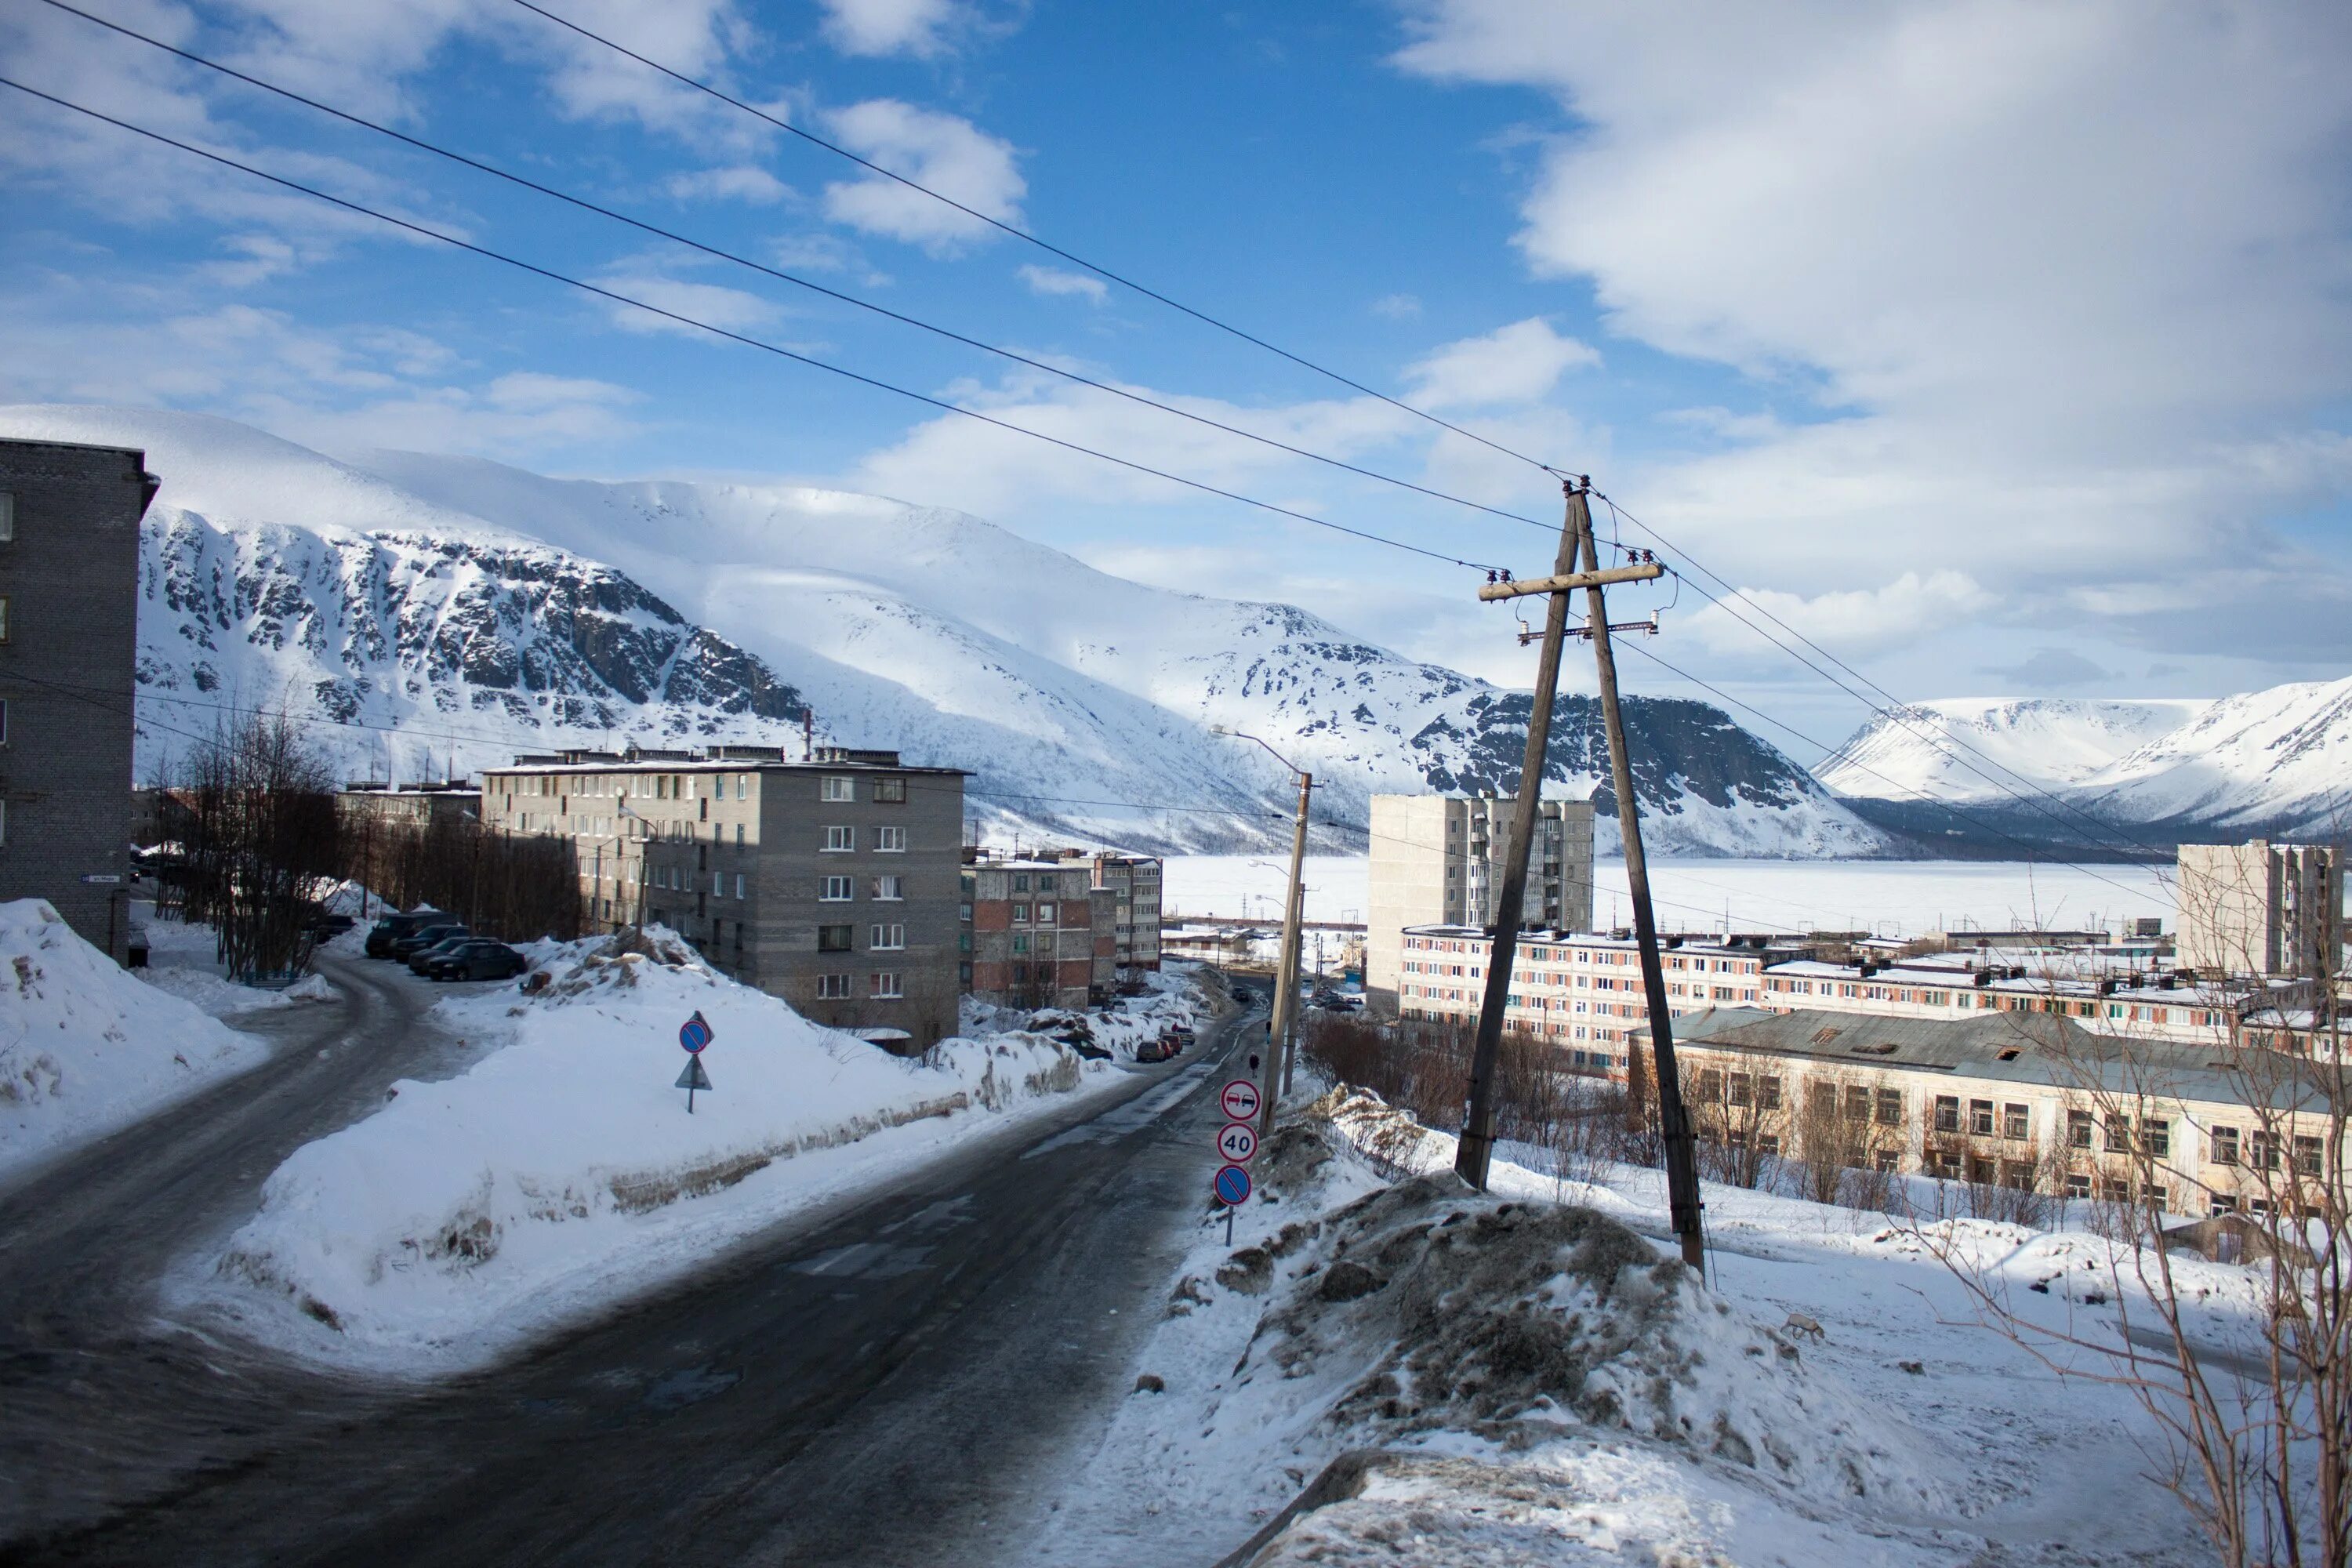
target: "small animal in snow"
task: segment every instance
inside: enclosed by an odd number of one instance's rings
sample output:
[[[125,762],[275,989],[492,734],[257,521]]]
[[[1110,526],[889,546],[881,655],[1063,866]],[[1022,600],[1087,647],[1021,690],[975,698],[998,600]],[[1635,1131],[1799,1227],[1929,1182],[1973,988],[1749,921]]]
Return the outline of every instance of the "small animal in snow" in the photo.
[[[1810,1337],[1817,1342],[1825,1341],[1825,1332],[1822,1325],[1813,1318],[1801,1312],[1792,1311],[1789,1314],[1783,1330],[1793,1335]]]

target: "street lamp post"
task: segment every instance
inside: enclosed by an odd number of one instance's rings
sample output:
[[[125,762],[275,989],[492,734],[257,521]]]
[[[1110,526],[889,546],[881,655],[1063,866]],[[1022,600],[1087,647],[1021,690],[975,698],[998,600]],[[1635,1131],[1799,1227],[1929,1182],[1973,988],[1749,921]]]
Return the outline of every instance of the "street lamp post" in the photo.
[[[1311,773],[1296,766],[1260,738],[1218,725],[1211,727],[1213,734],[1250,741],[1267,752],[1297,779],[1298,795],[1290,865],[1283,942],[1277,966],[1274,1009],[1270,1018],[1268,1050],[1262,1079],[1260,1141],[1271,1138],[1276,1103],[1281,1092],[1288,1088],[1297,1020],[1300,938],[1303,921],[1303,858],[1313,784]],[[1278,1049],[1280,1059],[1278,1069],[1274,1059]]]

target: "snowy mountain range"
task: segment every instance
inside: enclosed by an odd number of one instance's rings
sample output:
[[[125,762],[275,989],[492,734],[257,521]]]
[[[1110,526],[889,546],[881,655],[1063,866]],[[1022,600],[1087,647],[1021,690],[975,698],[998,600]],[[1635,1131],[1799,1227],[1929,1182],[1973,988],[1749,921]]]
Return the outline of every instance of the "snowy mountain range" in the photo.
[[[2340,837],[2352,807],[2352,679],[2328,682],[2294,683],[2215,700],[1952,700],[1916,704],[1866,725],[1814,769],[1817,776],[1867,817],[1897,831],[2067,842],[2088,847],[2165,849],[2177,841],[2255,836]],[[1963,807],[1965,817],[1940,809],[1942,802]]]
[[[379,451],[332,458],[227,420],[148,410],[37,405],[0,408],[0,436],[140,447],[163,484],[147,519],[141,623],[142,769],[159,767],[234,707],[286,705],[352,776],[460,774],[525,751],[571,745],[801,744],[804,719],[819,741],[900,749],[911,762],[968,767],[972,806],[992,837],[1055,836],[1162,849],[1237,848],[1287,839],[1288,775],[1255,745],[1211,735],[1214,724],[1258,735],[1317,775],[1319,846],[1358,852],[1372,792],[1510,788],[1517,770],[1530,699],[1381,648],[1293,606],[1176,594],[1121,580],[969,515],[861,495],[785,486],[557,480],[477,459]],[[1646,822],[1660,847],[1694,853],[1804,857],[1884,854],[1891,843],[1779,752],[1701,702],[1630,697],[1627,707]],[[1606,797],[1606,752],[1590,699],[1570,697],[1558,707],[1547,790]]]

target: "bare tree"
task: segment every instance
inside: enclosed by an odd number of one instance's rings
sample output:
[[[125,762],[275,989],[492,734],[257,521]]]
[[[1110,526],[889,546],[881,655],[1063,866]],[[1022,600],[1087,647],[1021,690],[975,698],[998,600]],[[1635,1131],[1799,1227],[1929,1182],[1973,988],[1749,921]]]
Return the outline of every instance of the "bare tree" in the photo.
[[[1769,1188],[1779,1184],[1790,1123],[1783,1077],[1777,1064],[1768,1061],[1738,1065],[1695,1061],[1683,1066],[1679,1072],[1696,1138],[1702,1173],[1711,1179],[1748,1188]]]
[[[330,768],[284,714],[254,714],[221,723],[184,758],[173,796],[183,845],[175,902],[184,919],[213,925],[220,960],[231,977],[245,982],[289,978],[308,966],[316,888],[339,868],[338,827]]]

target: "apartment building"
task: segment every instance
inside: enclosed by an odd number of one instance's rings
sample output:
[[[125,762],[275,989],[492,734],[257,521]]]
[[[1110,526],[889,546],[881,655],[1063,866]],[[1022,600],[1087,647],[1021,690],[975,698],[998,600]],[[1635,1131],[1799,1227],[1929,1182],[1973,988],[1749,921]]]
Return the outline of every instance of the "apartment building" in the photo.
[[[1370,805],[1365,986],[1370,1007],[1392,1014],[1401,1005],[1402,934],[1409,926],[1441,925],[1485,928],[1493,921],[1493,902],[1507,864],[1515,797],[1375,795]],[[1539,803],[1537,835],[1530,847],[1523,922],[1548,931],[1589,931],[1593,918],[1593,808],[1591,802],[1548,798]]]
[[[962,978],[965,989],[977,999],[1001,1006],[1081,1008],[1109,997],[1116,986],[1118,895],[1114,888],[1095,885],[1090,868],[1071,859],[982,859],[961,868]]]
[[[2177,860],[2178,940],[2180,961],[2202,976],[2290,976],[2326,982],[2339,974],[2344,925],[2344,890],[2338,854],[2331,848],[2254,840],[2240,845],[2180,845]]]
[[[1075,864],[1088,873],[1092,887],[1109,890],[1114,895],[1116,965],[1123,979],[1141,972],[1157,972],[1162,957],[1162,864],[1158,858],[1065,851],[1060,858],[1066,864]]]
[[[2184,981],[2171,972],[2150,973],[2099,961],[2098,955],[2005,953],[1994,951],[1977,954],[1928,955],[1891,963],[1846,963],[1801,959],[1773,964],[1764,974],[1761,1005],[1772,1012],[1842,1011],[1879,1016],[1957,1020],[1989,1013],[2039,1013],[2065,1017],[2105,1033],[2210,1046],[2228,1045],[2244,1011],[2265,1003],[2263,988]]]
[[[1622,1078],[1627,1069],[1626,1053],[1642,1047],[1648,1039],[1648,1011],[1638,946],[1632,939],[1539,931],[1522,935],[1515,954],[1505,1028],[1557,1044],[1571,1066]],[[1401,1019],[1475,1025],[1482,1009],[1490,939],[1483,931],[1461,925],[1408,927],[1402,934],[1397,1009]],[[1662,957],[1671,1016],[1724,1006],[1756,1005],[1768,955],[1764,951],[1671,937],[1662,939]]]
[[[47,900],[79,936],[120,959],[128,955],[130,931],[126,901],[132,818],[133,720],[141,522],[160,482],[146,471],[142,450],[63,443],[0,440],[0,899],[38,898]]]
[[[897,752],[819,748],[808,762],[785,761],[775,748],[715,747],[700,752],[565,753],[530,757],[484,773],[479,809],[485,826],[509,832],[556,835],[572,840],[591,925],[666,924],[684,934],[716,969],[785,1000],[813,1020],[912,1052],[955,1033],[957,1021],[963,770],[905,765]]]
[[[457,820],[477,816],[480,806],[481,788],[469,781],[400,784],[357,782],[347,784],[336,796],[339,824],[344,833],[362,832],[372,827],[423,828],[436,822]]]
[[[2030,1189],[2055,1196],[2154,1203],[2175,1214],[2263,1213],[2326,1173],[2332,1112],[2308,1075],[2228,1070],[2200,1046],[2105,1037],[2049,1013],[1987,1014],[1955,1019],[1901,1018],[1855,1012],[1779,1013],[1739,1006],[1700,1013],[1675,1026],[1686,1099],[1702,1135],[1796,1157],[1823,1157],[1882,1171]]]

